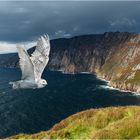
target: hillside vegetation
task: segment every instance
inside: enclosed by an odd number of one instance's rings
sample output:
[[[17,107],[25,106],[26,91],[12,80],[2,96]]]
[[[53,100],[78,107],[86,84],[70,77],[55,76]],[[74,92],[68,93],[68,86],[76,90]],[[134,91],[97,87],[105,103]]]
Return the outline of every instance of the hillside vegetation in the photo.
[[[57,124],[53,126],[50,130],[41,132],[36,134],[29,135],[25,134],[21,134],[7,138],[10,139],[60,139],[140,139],[140,107],[138,106],[127,106],[125,107],[112,107],[97,109],[92,109],[84,111],[81,112],[71,116]]]

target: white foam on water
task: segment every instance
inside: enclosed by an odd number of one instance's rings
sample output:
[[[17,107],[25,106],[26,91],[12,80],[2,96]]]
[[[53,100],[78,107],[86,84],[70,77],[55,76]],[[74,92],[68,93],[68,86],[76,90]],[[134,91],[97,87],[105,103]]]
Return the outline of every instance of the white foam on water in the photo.
[[[100,85],[98,88],[110,90],[114,90],[126,93],[129,92],[133,94],[132,96],[140,96],[140,94],[136,92],[133,92],[129,90],[124,90],[117,88],[111,87],[113,86],[105,85]]]
[[[111,86],[110,85],[110,81],[107,80],[103,78],[97,76],[98,79],[102,81],[104,81],[108,84],[106,85],[101,85],[98,87],[110,90],[115,90],[123,92],[127,93],[125,92],[129,92],[133,94],[133,96],[140,96],[140,94],[136,92],[133,92],[129,90],[125,90],[117,88],[115,88]]]
[[[55,70],[55,71],[64,72],[64,70],[60,69],[59,70]]]
[[[80,72],[80,74],[92,74],[89,72]]]
[[[107,85],[100,85],[99,88],[107,89],[114,90],[119,90],[115,88]]]

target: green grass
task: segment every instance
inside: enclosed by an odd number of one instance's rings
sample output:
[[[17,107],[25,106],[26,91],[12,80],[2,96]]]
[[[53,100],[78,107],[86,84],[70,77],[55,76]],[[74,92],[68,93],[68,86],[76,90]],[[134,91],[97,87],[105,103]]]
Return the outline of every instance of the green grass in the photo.
[[[132,78],[127,80],[126,82],[128,83],[140,85],[140,70],[137,70],[135,73],[134,77]]]
[[[140,139],[140,107],[138,106],[128,106],[126,107],[113,107],[98,109],[92,109],[84,111],[81,112],[71,116],[66,119],[55,125],[48,131],[41,132],[36,134],[28,135],[24,134],[20,134],[15,136],[10,137],[7,139],[41,139],[45,138],[56,139],[103,139]]]

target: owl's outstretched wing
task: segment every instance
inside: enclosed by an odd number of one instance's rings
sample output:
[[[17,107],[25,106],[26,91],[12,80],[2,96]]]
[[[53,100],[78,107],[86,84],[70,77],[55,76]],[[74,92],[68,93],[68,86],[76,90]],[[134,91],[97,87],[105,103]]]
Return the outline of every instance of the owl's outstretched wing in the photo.
[[[34,66],[30,58],[30,57],[25,49],[20,46],[17,46],[18,53],[19,57],[20,58],[19,63],[22,73],[22,78],[20,79],[25,80],[29,80],[34,81],[35,79]]]
[[[31,58],[30,56],[32,62],[34,66],[35,75],[37,80],[41,79],[41,76],[45,68],[48,63],[49,60],[50,46],[49,36],[47,35],[43,35],[45,36],[41,36],[38,40],[37,45],[35,51],[32,53]]]

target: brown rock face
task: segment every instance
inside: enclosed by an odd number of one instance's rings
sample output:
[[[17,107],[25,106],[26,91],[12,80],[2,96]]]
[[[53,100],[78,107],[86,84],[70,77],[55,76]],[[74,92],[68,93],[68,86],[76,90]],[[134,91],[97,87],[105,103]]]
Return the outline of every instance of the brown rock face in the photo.
[[[47,68],[51,70],[62,70],[67,73],[89,72],[93,73],[95,72],[101,77],[110,80],[110,84],[115,87],[127,90],[135,91],[140,93],[140,35],[131,33],[123,32],[107,32],[107,33],[96,35],[87,35],[79,36],[68,39],[56,39],[51,41],[51,47],[50,60]],[[18,59],[17,54],[9,54],[5,55],[0,55],[0,67],[16,67],[18,64]],[[34,49],[30,49],[29,52],[31,53]]]

